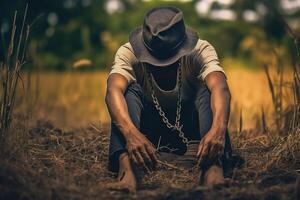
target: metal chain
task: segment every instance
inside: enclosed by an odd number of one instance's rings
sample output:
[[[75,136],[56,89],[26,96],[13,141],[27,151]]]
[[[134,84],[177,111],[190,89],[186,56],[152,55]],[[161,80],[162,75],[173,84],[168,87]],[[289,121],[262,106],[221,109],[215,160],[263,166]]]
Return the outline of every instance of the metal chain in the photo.
[[[151,77],[151,73],[149,69],[147,69],[148,80],[150,84],[150,89],[152,100],[156,109],[161,117],[163,122],[164,122],[167,127],[168,128],[172,130],[176,130],[180,133],[177,135],[181,138],[183,143],[187,146],[189,145],[189,141],[188,140],[185,136],[184,132],[182,130],[183,125],[180,124],[181,112],[182,105],[181,107],[182,101],[181,97],[182,81],[182,74],[181,61],[179,61],[178,72],[178,90],[176,114],[175,124],[174,125],[170,123],[170,122],[166,116],[165,113],[159,103],[158,99],[155,94],[155,92],[153,86],[153,81]]]

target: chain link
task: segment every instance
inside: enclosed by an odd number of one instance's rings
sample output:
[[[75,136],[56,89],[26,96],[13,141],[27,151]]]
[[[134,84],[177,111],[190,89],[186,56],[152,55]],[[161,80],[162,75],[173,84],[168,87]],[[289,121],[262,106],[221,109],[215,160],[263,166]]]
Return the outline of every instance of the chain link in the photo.
[[[184,132],[182,130],[183,125],[180,124],[181,113],[182,103],[181,95],[182,83],[182,70],[181,61],[179,61],[178,72],[178,90],[177,101],[176,106],[177,106],[176,110],[176,114],[175,123],[174,125],[170,123],[170,122],[166,116],[165,113],[160,105],[157,97],[156,97],[153,85],[153,79],[152,79],[150,70],[147,67],[147,72],[148,80],[150,84],[150,89],[152,100],[157,111],[162,119],[162,120],[169,129],[178,131],[178,135],[182,140],[183,143],[187,146],[189,145],[189,141],[188,140],[185,136]]]

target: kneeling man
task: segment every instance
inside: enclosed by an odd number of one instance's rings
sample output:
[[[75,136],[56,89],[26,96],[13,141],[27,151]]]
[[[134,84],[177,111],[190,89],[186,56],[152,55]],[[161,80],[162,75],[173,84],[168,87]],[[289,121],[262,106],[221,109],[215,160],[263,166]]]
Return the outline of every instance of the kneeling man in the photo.
[[[159,151],[170,151],[174,154],[183,156],[194,140],[199,141],[197,150],[193,153],[201,175],[198,181],[198,185],[212,185],[224,183],[223,167],[231,155],[231,147],[227,129],[230,110],[230,93],[224,71],[221,67],[215,50],[207,41],[200,39],[195,31],[184,24],[182,11],[174,7],[158,7],[147,12],[142,26],[132,31],[129,37],[129,42],[121,46],[116,53],[113,65],[107,81],[107,88],[106,101],[112,121],[109,154],[109,169],[119,173],[116,189],[126,189],[134,192],[138,186],[137,171],[143,169],[147,172],[154,170],[159,160]]]

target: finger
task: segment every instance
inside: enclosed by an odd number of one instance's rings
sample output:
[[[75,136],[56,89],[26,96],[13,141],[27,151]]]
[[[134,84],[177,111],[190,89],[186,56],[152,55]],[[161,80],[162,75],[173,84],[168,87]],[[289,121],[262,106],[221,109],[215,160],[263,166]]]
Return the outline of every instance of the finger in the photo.
[[[138,166],[139,164],[137,159],[133,153],[130,154],[130,158],[134,163],[134,164]]]
[[[224,152],[224,146],[222,142],[217,142],[217,143],[211,146],[211,150],[209,154],[209,161],[211,164],[214,163],[221,163],[220,160],[220,159],[222,156]]]
[[[204,157],[205,157],[206,147],[202,147],[202,148],[199,154],[198,161],[198,166],[200,166],[203,161]]]
[[[218,147],[216,145],[212,145],[209,150],[209,154],[207,155],[209,159],[210,160],[214,160],[218,152]]]
[[[146,146],[150,146],[151,147],[156,151],[156,148],[154,144],[148,140],[148,139],[147,137],[147,142]]]
[[[218,164],[222,165],[222,161],[225,153],[224,151],[224,147],[222,147],[221,150],[220,149],[218,155],[217,160]]]
[[[203,142],[200,142],[197,154],[198,159],[199,158],[202,152],[204,147]]]
[[[203,141],[202,139],[199,145],[198,154],[197,152],[198,162],[199,165],[200,161],[201,160],[204,158],[201,158],[203,153],[205,149],[206,147],[207,149],[207,144],[204,143],[204,139]]]
[[[207,164],[210,165],[220,163],[219,161],[220,159],[220,152],[222,148],[223,147],[217,144],[213,146],[212,147],[210,153],[209,151],[208,161],[207,159]]]
[[[218,157],[222,157],[224,153],[224,147],[221,145],[219,148],[217,153]]]
[[[201,166],[199,167],[204,168],[207,164],[208,157],[209,153],[209,149],[210,150],[208,146],[207,146],[203,149],[198,162],[198,166]]]
[[[148,154],[149,155],[151,160],[152,160],[153,168],[154,170],[158,162],[158,159],[155,151],[152,149],[148,147],[146,147],[146,150]]]
[[[213,145],[211,148],[210,154],[209,156],[212,162],[213,161],[214,161],[220,157],[220,155],[222,155],[223,148],[221,144],[218,143],[218,144]]]
[[[146,150],[148,153],[150,157],[153,162],[153,163],[157,163],[158,162],[158,158],[156,154],[156,149],[148,146],[146,146]]]
[[[148,143],[150,143],[152,148],[156,150],[156,148],[154,144],[150,142]]]
[[[146,147],[142,147],[140,150],[140,152],[142,156],[144,161],[148,168],[152,170],[153,169],[153,165],[152,160],[148,154],[147,149],[146,151]]]
[[[132,153],[133,160],[134,160],[138,167],[141,167],[142,163],[142,159],[140,159],[140,156],[138,154],[138,150],[133,150]]]
[[[132,160],[136,165],[137,163],[136,162],[136,158],[135,160],[133,152],[131,149],[128,149],[128,153],[130,160]]]
[[[149,173],[150,173],[150,171],[146,164],[145,163],[142,156],[141,155],[139,151],[134,151],[134,154],[137,159],[138,162],[140,167],[143,167],[146,172]]]
[[[197,163],[199,167],[200,166],[201,166],[205,157],[207,156],[203,154],[205,153],[202,153],[199,158]]]

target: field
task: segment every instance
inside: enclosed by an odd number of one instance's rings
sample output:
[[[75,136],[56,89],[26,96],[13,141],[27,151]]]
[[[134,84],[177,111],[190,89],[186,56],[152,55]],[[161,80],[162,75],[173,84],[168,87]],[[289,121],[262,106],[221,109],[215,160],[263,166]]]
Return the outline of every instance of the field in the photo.
[[[206,17],[197,11],[204,2],[194,1],[187,3],[176,3],[185,14],[185,21],[198,32],[201,37],[213,42],[225,69],[232,96],[229,129],[234,155],[232,161],[234,168],[225,174],[235,182],[212,187],[196,186],[197,168],[187,169],[177,163],[160,160],[157,171],[143,177],[143,184],[136,194],[108,190],[107,185],[116,180],[116,175],[107,171],[110,120],[104,100],[108,71],[95,71],[110,64],[117,49],[128,38],[128,34],[140,21],[146,10],[170,2],[152,1],[86,1],[45,1],[41,4],[16,0],[0,5],[1,15],[0,84],[0,200],[23,199],[161,199],[169,200],[176,199],[221,199],[244,200],[263,199],[267,200],[288,199],[300,199],[300,79],[299,24],[295,23],[299,18],[299,9],[289,13],[284,8],[289,1],[231,1],[221,6],[221,1],[217,2],[210,1],[205,3],[212,3]],[[212,16],[215,10],[235,13],[238,19],[223,21]],[[247,21],[245,15],[255,18],[253,13],[257,13],[257,20]]]
[[[20,104],[34,110],[33,114],[35,118],[51,120],[57,126],[64,129],[73,128],[81,128],[87,126],[91,123],[98,124],[105,124],[109,123],[109,115],[104,101],[107,76],[109,72],[101,71],[99,72],[52,72],[36,74],[24,74],[24,83],[30,84],[20,88],[20,94],[25,95],[28,100],[20,99]],[[269,91],[267,78],[263,70],[255,70],[238,67],[233,68],[227,67],[226,72],[232,95],[232,110],[230,128],[234,132],[239,124],[240,112],[242,108],[243,122],[243,128],[248,130],[256,128],[255,122],[261,113],[262,106],[264,108],[270,125],[272,125],[272,116],[273,110],[271,93]],[[286,81],[290,80],[291,75],[287,73],[285,77]],[[285,98],[290,99],[290,94],[286,91]]]
[[[232,68],[226,67],[227,76],[232,94],[232,111],[230,123],[231,136],[235,152],[245,158],[245,163],[240,167],[234,170],[232,176],[239,183],[231,186],[219,186],[214,188],[200,187],[193,187],[195,172],[161,165],[158,171],[145,177],[142,189],[136,194],[126,194],[118,192],[109,191],[105,189],[106,184],[114,180],[114,174],[108,173],[106,168],[109,127],[109,118],[104,101],[107,72],[63,72],[23,73],[23,84],[19,87],[13,124],[13,129],[6,140],[8,145],[6,152],[2,154],[0,172],[0,199],[143,199],[267,199],[300,199],[300,181],[299,177],[300,161],[300,133],[298,129],[281,136],[274,129],[272,98],[268,86],[268,81],[263,70],[249,70],[242,68]],[[260,122],[263,108],[268,131],[262,130]],[[287,103],[290,98],[289,92],[285,91],[284,95]],[[290,79],[291,75],[284,75],[286,80]]]

